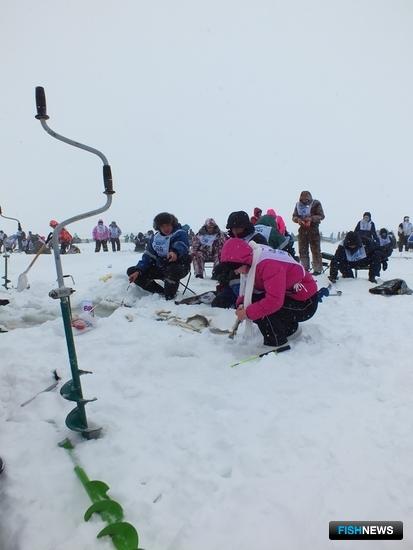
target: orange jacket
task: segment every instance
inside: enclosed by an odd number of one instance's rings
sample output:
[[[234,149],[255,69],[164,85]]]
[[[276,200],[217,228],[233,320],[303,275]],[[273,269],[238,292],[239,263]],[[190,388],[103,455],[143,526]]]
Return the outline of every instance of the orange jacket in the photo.
[[[59,242],[68,243],[70,243],[72,240],[72,235],[64,228],[60,231],[59,238]]]

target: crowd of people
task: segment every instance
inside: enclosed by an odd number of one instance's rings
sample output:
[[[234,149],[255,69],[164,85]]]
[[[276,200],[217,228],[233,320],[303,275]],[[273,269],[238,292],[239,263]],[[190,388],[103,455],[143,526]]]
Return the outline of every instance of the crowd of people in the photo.
[[[211,277],[216,283],[211,307],[235,308],[238,321],[249,320],[257,324],[264,338],[264,345],[281,346],[297,331],[298,323],[311,318],[317,309],[318,295],[316,279],[324,270],[319,227],[325,216],[321,202],[307,190],[301,192],[293,210],[291,219],[298,227],[297,241],[298,255],[294,247],[294,240],[283,217],[272,208],[265,210],[255,206],[251,217],[246,211],[233,211],[228,216],[224,232],[212,217],[207,218],[196,234],[186,225],[181,225],[174,213],[162,212],[155,216],[152,230],[125,238],[135,244],[135,251],[143,253],[137,265],[127,268],[128,281],[149,292],[161,294],[168,300],[174,299],[182,279],[188,276],[192,266],[195,277],[201,279],[207,276],[206,268],[211,268]],[[413,227],[407,215],[398,226],[398,243],[393,233],[384,228],[377,230],[370,212],[365,212],[353,230],[341,234],[342,240],[333,255],[328,255],[330,260],[328,277],[333,284],[341,277],[353,278],[361,268],[367,270],[369,282],[376,283],[381,271],[387,269],[389,258],[397,245],[400,252],[413,246]],[[16,250],[33,253],[50,251],[52,231],[47,238],[30,232],[26,235],[19,223],[17,232],[9,236],[0,230],[0,248],[8,252]],[[108,226],[100,218],[92,231],[96,253],[109,251],[109,241],[113,252],[120,252],[122,231],[114,220]],[[79,250],[73,243],[74,239],[66,228],[60,227],[58,237],[60,253],[64,254]],[[53,230],[60,224],[52,219],[48,225]]]
[[[268,209],[264,214],[261,208],[255,207],[251,218],[246,211],[234,211],[229,214],[224,232],[212,218],[207,218],[196,234],[190,238],[187,228],[183,228],[174,214],[163,212],[154,217],[153,231],[138,235],[140,251],[144,250],[140,261],[127,269],[129,281],[150,292],[161,294],[168,300],[175,298],[181,279],[188,276],[192,264],[195,277],[205,278],[207,263],[212,270],[211,279],[217,281],[211,307],[235,308],[238,321],[249,320],[256,323],[262,334],[265,345],[281,346],[298,330],[298,324],[312,317],[316,311],[319,299],[316,279],[324,270],[319,227],[325,215],[320,201],[313,199],[310,191],[302,191],[292,213],[292,221],[298,225],[298,256],[294,248],[294,241],[283,218],[273,209]],[[353,269],[367,269],[369,282],[376,283],[381,270],[387,270],[388,260],[396,246],[395,236],[384,227],[377,232],[369,212],[365,212],[353,231],[347,232],[331,258],[328,275],[331,282],[336,282],[340,273],[343,278],[354,277]],[[408,244],[413,228],[406,216],[399,227],[399,250]]]

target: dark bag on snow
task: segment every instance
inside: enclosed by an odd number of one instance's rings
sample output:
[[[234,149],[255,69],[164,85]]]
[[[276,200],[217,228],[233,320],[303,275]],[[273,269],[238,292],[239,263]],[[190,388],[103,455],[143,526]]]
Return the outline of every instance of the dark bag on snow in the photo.
[[[369,292],[373,294],[379,294],[389,296],[393,295],[397,295],[408,294],[408,295],[413,294],[413,291],[409,288],[404,280],[400,279],[393,279],[375,287],[369,289]]]

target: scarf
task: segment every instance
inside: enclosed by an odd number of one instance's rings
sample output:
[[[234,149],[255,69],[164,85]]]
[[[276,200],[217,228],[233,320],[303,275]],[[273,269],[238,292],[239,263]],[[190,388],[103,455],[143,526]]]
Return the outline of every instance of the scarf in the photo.
[[[244,308],[247,308],[252,302],[252,296],[254,287],[256,270],[257,265],[263,250],[259,244],[250,240],[249,245],[253,251],[253,255],[251,267],[248,273],[240,275],[240,290],[239,294],[240,296],[244,295]],[[250,339],[253,335],[253,322],[247,318],[243,335],[243,339],[246,340]]]

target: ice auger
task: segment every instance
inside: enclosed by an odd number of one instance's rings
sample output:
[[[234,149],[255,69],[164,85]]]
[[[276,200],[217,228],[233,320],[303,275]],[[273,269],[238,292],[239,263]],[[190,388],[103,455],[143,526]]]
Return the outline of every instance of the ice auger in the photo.
[[[77,406],[69,413],[66,419],[66,425],[72,430],[79,432],[87,439],[100,437],[101,427],[93,427],[88,424],[85,408],[85,404],[96,399],[84,399],[81,386],[80,376],[91,371],[79,370],[78,365],[71,322],[70,297],[74,290],[65,286],[58,240],[61,229],[72,223],[101,213],[109,209],[112,202],[113,189],[111,169],[106,157],[98,150],[67,138],[51,130],[46,121],[50,118],[47,114],[45,92],[43,87],[36,87],[36,100],[37,114],[35,118],[39,120],[44,130],[53,137],[68,144],[95,154],[103,161],[103,171],[104,193],[106,197],[106,203],[101,207],[91,211],[73,216],[59,223],[54,229],[52,240],[57,276],[58,288],[50,291],[49,296],[54,299],[60,299],[60,303],[71,370],[72,378],[62,386],[60,393],[65,399],[76,402]]]

